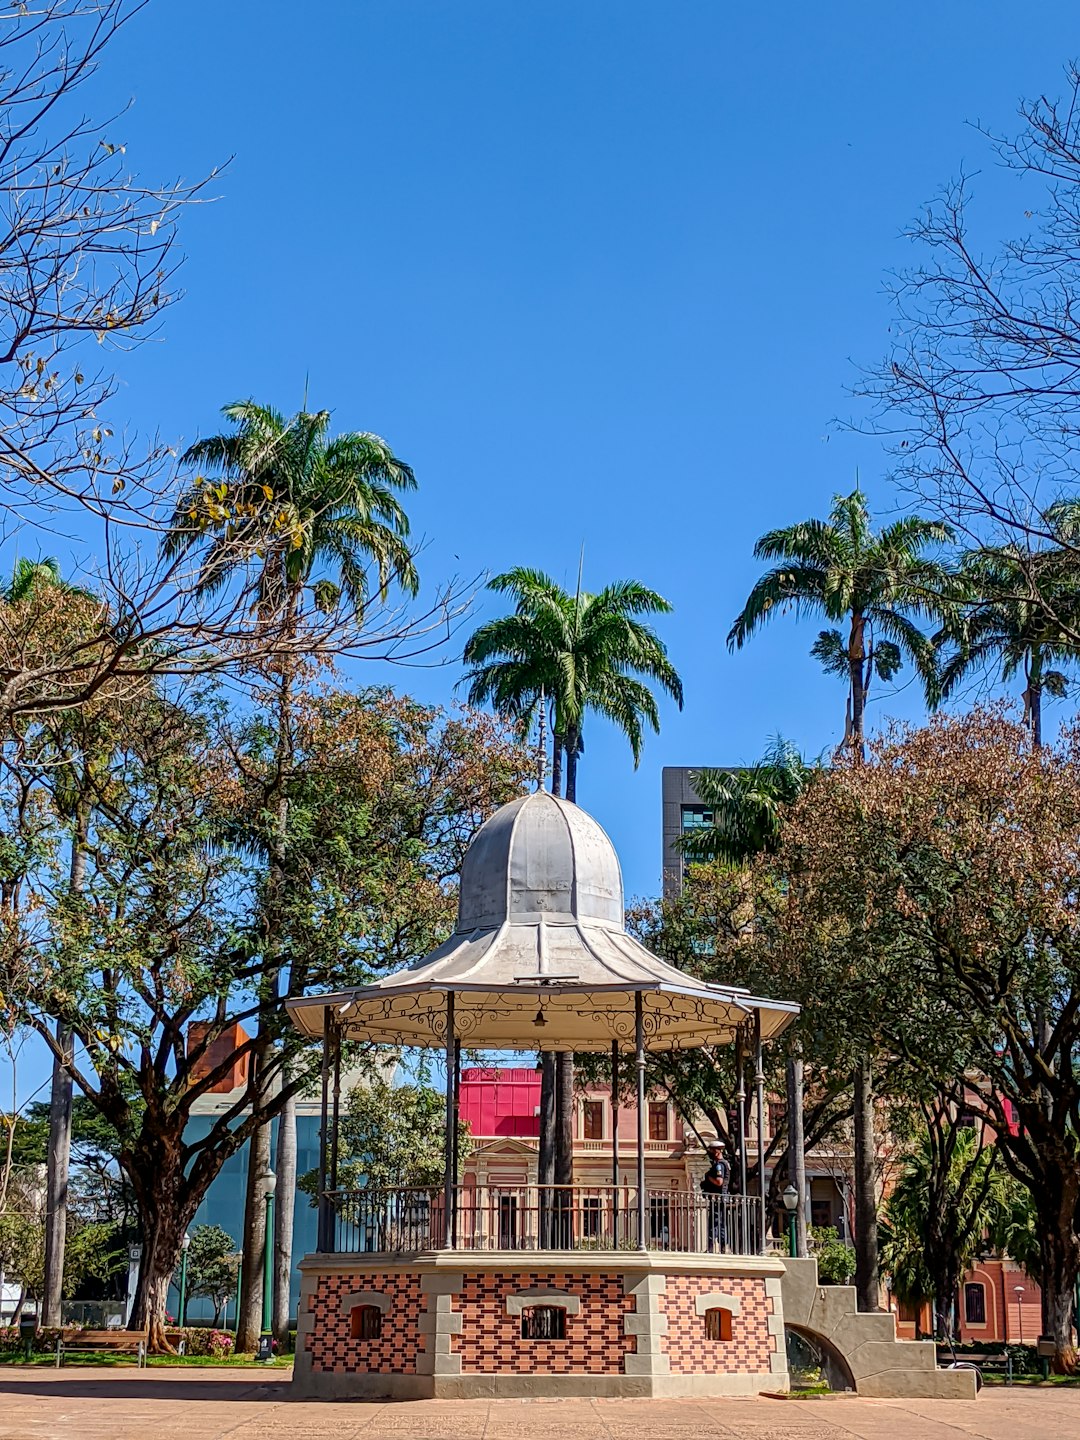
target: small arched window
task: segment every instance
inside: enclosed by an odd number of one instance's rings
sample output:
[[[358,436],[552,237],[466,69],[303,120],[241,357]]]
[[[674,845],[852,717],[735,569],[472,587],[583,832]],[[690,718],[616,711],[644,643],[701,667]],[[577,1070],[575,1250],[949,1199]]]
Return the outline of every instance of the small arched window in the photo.
[[[732,1312],[725,1308],[717,1307],[708,1309],[705,1313],[705,1334],[707,1339],[715,1341],[730,1341],[732,1337]]]
[[[529,1340],[561,1340],[566,1338],[566,1309],[562,1307],[537,1305],[523,1308],[521,1312],[521,1338]]]
[[[350,1338],[355,1339],[367,1340],[378,1338],[381,1334],[382,1311],[374,1305],[359,1305],[352,1308],[350,1315]]]

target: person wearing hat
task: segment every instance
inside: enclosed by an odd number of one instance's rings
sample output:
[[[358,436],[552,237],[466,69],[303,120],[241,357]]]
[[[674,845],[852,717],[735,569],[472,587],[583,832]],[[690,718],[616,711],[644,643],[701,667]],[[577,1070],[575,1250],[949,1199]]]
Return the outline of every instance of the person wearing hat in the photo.
[[[726,1220],[724,1200],[730,1175],[730,1168],[719,1143],[713,1142],[707,1146],[709,1165],[701,1182],[700,1190],[708,1198],[708,1234],[707,1247],[710,1254],[716,1249],[722,1252],[726,1249]]]

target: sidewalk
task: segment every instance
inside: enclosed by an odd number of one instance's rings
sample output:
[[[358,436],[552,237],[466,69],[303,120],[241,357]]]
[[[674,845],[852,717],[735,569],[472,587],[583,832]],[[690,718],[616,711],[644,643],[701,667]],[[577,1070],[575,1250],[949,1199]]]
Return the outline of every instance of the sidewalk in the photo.
[[[4,1440],[221,1440],[383,1440],[636,1440],[915,1440],[1063,1440],[1080,1435],[1080,1389],[987,1389],[976,1402],[880,1401],[844,1396],[801,1402],[760,1400],[419,1402],[398,1404],[292,1402],[278,1374],[264,1381],[250,1371],[163,1370],[54,1371],[0,1368],[0,1437]]]

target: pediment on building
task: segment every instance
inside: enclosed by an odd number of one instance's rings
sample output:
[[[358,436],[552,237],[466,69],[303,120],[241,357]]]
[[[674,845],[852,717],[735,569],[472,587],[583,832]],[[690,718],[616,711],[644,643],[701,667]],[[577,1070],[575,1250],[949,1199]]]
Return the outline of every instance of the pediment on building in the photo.
[[[474,1145],[470,1153],[470,1158],[482,1155],[486,1157],[515,1156],[530,1157],[536,1155],[537,1143],[513,1137],[497,1137]]]

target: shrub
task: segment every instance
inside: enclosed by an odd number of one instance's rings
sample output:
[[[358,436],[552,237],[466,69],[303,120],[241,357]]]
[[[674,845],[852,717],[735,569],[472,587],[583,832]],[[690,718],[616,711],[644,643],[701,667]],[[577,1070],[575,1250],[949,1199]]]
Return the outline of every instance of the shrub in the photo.
[[[856,1258],[854,1249],[839,1238],[837,1230],[833,1227],[810,1227],[811,1253],[817,1258],[819,1283],[826,1285],[848,1285],[855,1274]]]

